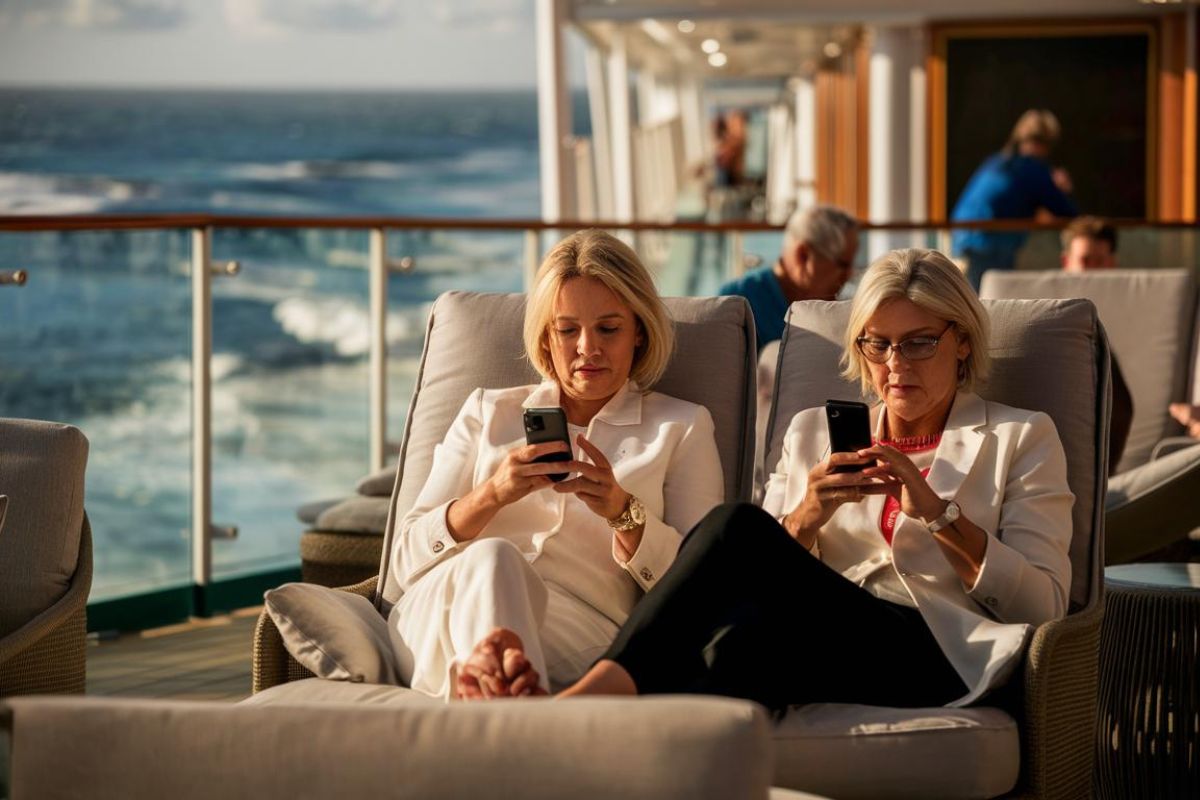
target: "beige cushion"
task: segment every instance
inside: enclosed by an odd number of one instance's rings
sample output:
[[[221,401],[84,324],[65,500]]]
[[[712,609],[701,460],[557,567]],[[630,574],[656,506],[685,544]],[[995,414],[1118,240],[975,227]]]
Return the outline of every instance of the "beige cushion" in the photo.
[[[339,681],[379,684],[399,684],[398,675],[394,659],[390,628],[369,600],[361,596],[314,584],[289,583],[265,593],[266,610],[277,626],[287,650],[298,662],[319,677]]]
[[[1194,329],[1191,339],[1190,359],[1188,365],[1188,376],[1189,388],[1187,397],[1192,405],[1200,405],[1200,300],[1197,300],[1194,315]]]
[[[340,501],[321,511],[316,517],[313,527],[317,530],[324,531],[381,535],[385,529],[390,502],[389,497],[367,496],[355,494]]]
[[[372,473],[360,479],[356,485],[356,492],[361,495],[373,497],[381,496],[386,497],[390,496],[394,488],[397,471],[397,464],[392,464],[382,469]]]
[[[1096,477],[1106,474],[1107,444],[1106,429],[1096,423],[1107,397],[1107,349],[1093,306],[1088,300],[996,300],[984,302],[992,323],[992,377],[978,392],[985,398],[1016,407],[1044,411],[1053,419],[1066,452],[1069,484],[1077,500],[1073,508],[1074,534],[1070,550],[1073,570],[1071,599],[1076,608],[1082,607],[1099,587],[1097,538],[1104,482]],[[842,336],[849,317],[850,301],[802,301],[791,306],[781,346],[774,411],[768,426],[768,474],[778,461],[787,424],[797,412],[823,404],[828,398],[851,399],[860,397],[860,386],[839,378]]]
[[[430,471],[434,446],[439,444],[468,394],[478,387],[499,388],[539,382],[540,378],[523,355],[522,334],[525,295],[449,292],[438,298],[431,311],[419,375],[410,407],[400,457],[402,474],[390,519],[398,519],[412,506]],[[755,415],[754,374],[756,355],[752,316],[744,297],[666,298],[666,304],[676,323],[677,348],[666,373],[654,390],[706,406],[712,415],[726,484],[726,500],[749,500],[753,478],[753,436]],[[386,605],[398,599],[398,587],[386,571],[389,559],[384,559],[383,596]],[[391,550],[391,531],[386,532],[385,553]]]
[[[687,697],[646,699],[500,700],[486,703],[424,704],[402,708],[337,705],[256,706],[98,698],[25,698],[12,700],[12,797],[17,798],[221,798],[228,800],[271,798],[397,797],[430,800],[469,798],[676,800],[765,800],[769,786],[771,749],[766,713],[752,703],[716,698]]]
[[[1095,304],[1133,399],[1134,413],[1130,432],[1118,472],[1145,463],[1158,440],[1179,430],[1167,413],[1168,403],[1185,397],[1195,298],[1190,270],[1179,269],[1116,270],[1075,274],[1054,271],[1018,272],[988,271],[983,280],[980,296],[992,298],[1088,298]]]
[[[775,784],[848,800],[856,798],[990,798],[1006,793],[1015,786],[1021,766],[1017,723],[1002,711],[993,708],[941,709],[898,709],[846,704],[815,704],[792,710],[775,729]]]
[[[0,637],[13,632],[53,605],[66,593],[77,567],[84,510],[84,478],[89,442],[77,428],[57,423],[15,419],[0,419],[0,493],[9,497],[6,521],[0,540]]]
[[[307,678],[276,685],[257,693],[242,701],[242,705],[338,704],[342,705],[357,704],[379,706],[409,706],[415,704],[443,705],[445,701],[402,686],[325,680],[318,678]]]

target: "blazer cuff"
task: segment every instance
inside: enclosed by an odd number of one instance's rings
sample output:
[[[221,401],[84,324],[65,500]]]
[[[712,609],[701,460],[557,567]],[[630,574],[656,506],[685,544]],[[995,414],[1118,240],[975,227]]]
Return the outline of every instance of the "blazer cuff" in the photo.
[[[447,520],[448,508],[459,498],[454,498],[434,508],[413,522],[407,538],[411,549],[410,554],[414,566],[412,573],[422,573],[438,562],[457,551],[461,544],[454,539],[449,530]]]
[[[1023,556],[997,538],[989,535],[986,551],[974,584],[966,593],[990,613],[993,617],[1001,618],[1000,610],[1009,608],[1021,586],[1021,574],[1026,562]]]
[[[617,557],[615,535],[614,531],[613,554],[614,560],[627,571],[644,591],[649,591],[659,580],[673,562],[677,554],[681,541],[681,536],[677,531],[660,520],[648,514],[641,540],[637,549],[627,563],[623,562]]]

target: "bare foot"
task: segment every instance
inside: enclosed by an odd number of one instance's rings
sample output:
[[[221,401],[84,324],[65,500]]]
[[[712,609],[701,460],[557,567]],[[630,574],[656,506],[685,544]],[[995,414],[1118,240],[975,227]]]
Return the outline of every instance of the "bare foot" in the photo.
[[[524,654],[523,642],[515,632],[505,628],[496,628],[477,644],[458,673],[456,684],[456,694],[459,699],[487,699],[509,696],[525,696],[546,693],[539,685],[539,675]]]
[[[587,695],[637,695],[637,687],[631,675],[617,662],[609,660],[600,660],[582,677],[570,687],[555,696],[559,698]]]

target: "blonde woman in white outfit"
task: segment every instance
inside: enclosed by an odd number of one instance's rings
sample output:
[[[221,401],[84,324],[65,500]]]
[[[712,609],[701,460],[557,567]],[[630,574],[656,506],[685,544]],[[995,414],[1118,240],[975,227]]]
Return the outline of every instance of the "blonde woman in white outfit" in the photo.
[[[723,499],[723,478],[710,414],[704,407],[648,390],[664,372],[674,344],[672,323],[646,269],[629,246],[601,231],[582,231],[557,244],[540,268],[527,305],[524,336],[527,355],[546,380],[538,385],[471,393],[435,454],[431,473],[412,510],[401,520],[391,560],[404,592],[388,619],[401,641],[401,677],[413,688],[434,696],[468,699],[542,693],[573,682],[604,652],[642,594],[655,585],[674,560],[682,535]],[[562,443],[525,445],[524,408],[562,406],[574,446],[570,462],[535,463],[536,457],[568,447]],[[556,484],[547,475],[566,471],[572,476]]]

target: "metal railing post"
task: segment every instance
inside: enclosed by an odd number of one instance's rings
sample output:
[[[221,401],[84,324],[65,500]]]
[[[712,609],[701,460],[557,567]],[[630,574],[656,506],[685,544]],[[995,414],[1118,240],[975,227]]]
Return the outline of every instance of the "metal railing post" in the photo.
[[[192,229],[192,482],[192,583],[199,587],[207,586],[212,580],[212,548],[211,544],[212,494],[211,396],[212,321],[210,261],[212,228],[205,227]]]
[[[525,242],[524,260],[525,264],[524,273],[524,290],[527,292],[532,288],[536,274],[540,264],[541,252],[540,232],[532,229],[527,229],[524,234]]]
[[[742,231],[731,231],[729,240],[730,248],[730,278],[738,278],[745,274],[746,270],[744,242],[744,235]]]
[[[371,228],[369,235],[369,413],[369,472],[376,472],[385,466],[386,429],[387,365],[386,317],[387,312],[388,266],[386,255],[386,237],[383,228]]]

